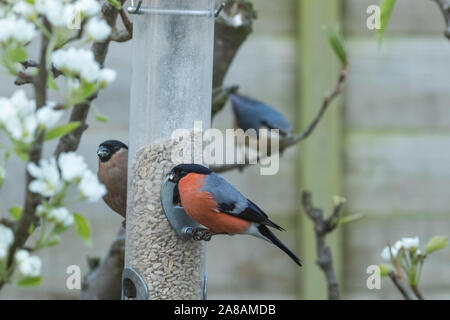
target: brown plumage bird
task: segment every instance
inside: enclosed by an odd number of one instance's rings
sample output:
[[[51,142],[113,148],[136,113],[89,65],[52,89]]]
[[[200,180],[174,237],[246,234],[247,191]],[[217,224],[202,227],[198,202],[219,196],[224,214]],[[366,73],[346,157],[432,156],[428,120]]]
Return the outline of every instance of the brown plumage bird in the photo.
[[[97,152],[97,155],[99,159],[98,178],[106,187],[107,193],[103,198],[106,204],[113,210],[125,218],[126,214],[127,188],[127,175],[128,153],[128,146],[121,142],[116,140],[107,140],[99,145]]]

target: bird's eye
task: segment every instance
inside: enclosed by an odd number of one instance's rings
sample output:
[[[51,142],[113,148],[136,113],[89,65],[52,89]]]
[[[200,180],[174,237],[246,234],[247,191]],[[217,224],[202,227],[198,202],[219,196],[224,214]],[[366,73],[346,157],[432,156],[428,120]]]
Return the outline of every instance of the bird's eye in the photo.
[[[119,146],[115,146],[114,149],[114,151],[119,151],[120,149],[120,147]]]

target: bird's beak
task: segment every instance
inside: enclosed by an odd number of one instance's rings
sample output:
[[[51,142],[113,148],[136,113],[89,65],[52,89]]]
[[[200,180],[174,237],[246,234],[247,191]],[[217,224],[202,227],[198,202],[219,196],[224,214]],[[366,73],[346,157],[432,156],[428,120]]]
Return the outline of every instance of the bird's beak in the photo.
[[[171,182],[174,182],[175,174],[173,170],[174,169],[170,170],[167,174],[167,180]]]
[[[100,146],[97,151],[97,154],[100,159],[106,158],[108,155],[109,154],[109,150],[105,147],[104,146]]]

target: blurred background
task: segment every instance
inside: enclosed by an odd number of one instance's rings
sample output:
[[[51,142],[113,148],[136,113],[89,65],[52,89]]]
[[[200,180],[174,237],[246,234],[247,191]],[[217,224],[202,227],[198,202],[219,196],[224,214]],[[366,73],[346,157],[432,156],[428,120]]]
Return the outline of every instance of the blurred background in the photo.
[[[339,69],[338,62],[328,44],[322,26],[340,24],[343,30],[349,56],[349,76],[343,97],[329,109],[325,118],[310,139],[286,151],[280,161],[280,172],[273,176],[260,176],[258,166],[223,175],[288,231],[279,237],[303,259],[304,267],[300,269],[285,255],[275,247],[250,237],[215,237],[207,246],[208,299],[313,299],[326,297],[324,277],[315,264],[315,240],[312,233],[312,224],[301,209],[300,202],[301,191],[307,189],[313,192],[315,205],[324,208],[329,215],[333,195],[341,195],[347,198],[346,214],[364,214],[364,219],[341,228],[338,233],[327,239],[332,248],[343,297],[347,299],[399,299],[400,295],[388,279],[383,279],[381,290],[370,290],[366,288],[367,266],[381,263],[380,253],[389,239],[392,243],[404,236],[420,236],[422,246],[435,234],[448,235],[450,224],[450,44],[442,34],[444,22],[438,7],[429,0],[398,0],[382,45],[378,46],[375,33],[366,28],[367,6],[379,3],[375,0],[254,0],[254,7],[258,13],[253,32],[237,54],[224,84],[240,85],[242,93],[263,101],[279,110],[299,129],[308,123],[318,109],[325,93],[332,91]],[[93,249],[87,248],[71,231],[65,234],[61,245],[38,252],[43,260],[43,284],[37,288],[21,289],[9,286],[0,293],[1,299],[72,299],[78,297],[79,291],[66,289],[66,267],[77,264],[87,273],[86,257],[103,257],[119,229],[122,219],[101,202],[77,207],[89,219],[93,232]],[[118,78],[94,103],[101,112],[109,116],[108,124],[97,122],[91,114],[89,128],[83,137],[79,150],[89,162],[90,169],[97,170],[97,145],[108,138],[128,142],[128,126],[131,42],[120,44],[112,43],[105,66],[118,70]],[[420,287],[427,298],[450,299],[450,252],[448,248],[428,258],[425,264]],[[24,168],[21,162],[10,160],[7,167],[8,174],[1,193],[0,216],[6,216],[9,206],[21,204],[24,190]],[[232,127],[231,108],[228,104],[214,120],[213,127],[224,129]],[[1,75],[0,96],[10,96],[15,88],[12,78]],[[48,143],[45,151],[49,156],[55,146]]]

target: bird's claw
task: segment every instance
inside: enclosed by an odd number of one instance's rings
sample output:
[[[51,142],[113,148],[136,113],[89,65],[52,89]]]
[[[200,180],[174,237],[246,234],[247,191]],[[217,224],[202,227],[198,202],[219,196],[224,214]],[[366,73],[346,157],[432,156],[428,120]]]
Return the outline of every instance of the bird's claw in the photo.
[[[212,233],[210,230],[203,228],[194,228],[192,232],[193,236],[193,240],[198,241],[204,240],[205,241],[210,241],[212,237]]]

